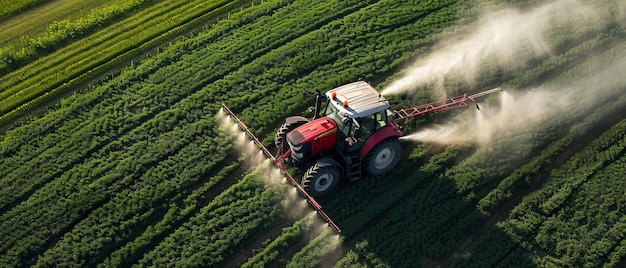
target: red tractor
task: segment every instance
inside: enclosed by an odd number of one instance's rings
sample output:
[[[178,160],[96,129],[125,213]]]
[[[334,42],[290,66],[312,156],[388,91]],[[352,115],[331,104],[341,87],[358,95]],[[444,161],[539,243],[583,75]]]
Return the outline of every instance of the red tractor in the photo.
[[[391,119],[391,115],[388,109],[390,105],[372,86],[365,82],[354,82],[328,91],[325,96],[317,92],[316,105],[313,111],[315,115],[312,121],[300,116],[293,116],[287,118],[276,134],[275,142],[280,157],[287,152],[291,152],[284,158],[286,164],[298,166],[307,169],[301,181],[304,189],[311,195],[316,197],[328,193],[343,177],[352,181],[360,179],[364,173],[370,175],[378,175],[384,173],[392,168],[398,163],[401,153],[401,147],[397,137],[403,136],[398,127]],[[321,102],[326,100],[325,109],[321,117]]]
[[[301,116],[289,116],[276,133],[275,144],[279,152],[275,157],[268,150],[237,116],[222,102],[222,108],[261,149],[266,156],[271,159],[287,178],[329,224],[336,232],[341,233],[340,229],[324,211],[314,198],[328,193],[343,179],[354,181],[362,178],[364,174],[371,175],[379,175],[391,170],[399,162],[402,148],[398,139],[402,135],[396,122],[411,117],[450,108],[462,107],[475,103],[475,99],[502,90],[496,88],[469,96],[467,94],[397,111],[389,111],[390,103],[368,83],[360,81],[338,87],[323,94],[318,90],[315,105],[312,109],[314,117],[311,121]],[[300,184],[287,171],[287,166],[296,166],[306,170]],[[323,114],[321,109],[323,101],[327,102]]]
[[[304,190],[314,197],[322,196],[332,190],[341,179],[348,179],[354,181],[362,178],[364,174],[371,176],[382,174],[392,169],[399,161],[402,149],[398,139],[402,134],[396,122],[417,115],[449,108],[465,106],[476,98],[501,90],[498,88],[471,96],[465,95],[411,108],[393,112],[389,110],[390,104],[376,89],[366,82],[360,81],[334,88],[323,95],[317,90],[316,106],[311,109],[315,115],[312,121],[300,116],[288,117],[276,133],[275,144],[278,149],[278,156],[285,164],[307,169],[301,181]],[[325,108],[322,116],[321,105],[326,100]]]

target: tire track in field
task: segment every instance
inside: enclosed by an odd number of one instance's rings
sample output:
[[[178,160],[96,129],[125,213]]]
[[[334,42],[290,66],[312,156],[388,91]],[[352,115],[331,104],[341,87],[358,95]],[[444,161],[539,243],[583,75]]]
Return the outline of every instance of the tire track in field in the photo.
[[[323,260],[320,266],[323,267],[332,267],[336,265],[338,261],[344,257],[351,250],[355,248],[356,244],[363,240],[380,221],[389,217],[391,210],[385,210],[373,218],[361,228],[358,232],[348,239],[343,241],[343,245],[335,252]],[[430,194],[434,192],[434,190],[438,188],[439,182],[431,180],[424,183],[429,183],[426,192]],[[442,152],[443,148],[439,148],[438,150],[431,150],[420,162],[426,163],[432,156]],[[403,159],[407,159],[409,154],[416,146],[409,146],[407,151],[403,153]],[[408,194],[398,200],[403,200],[407,196],[414,193],[411,189]],[[441,172],[435,173],[430,177],[437,177],[443,173]],[[418,202],[421,206],[423,204],[424,198]],[[392,207],[402,201],[399,201],[391,206]],[[422,187],[424,182],[420,184]]]
[[[413,180],[409,188],[392,203],[387,205],[383,208],[378,210],[382,211],[374,216],[363,225],[350,239],[346,241],[345,249],[341,252],[324,259],[325,267],[329,267],[334,265],[345,256],[348,251],[354,249],[355,245],[363,241],[368,237],[374,241],[380,241],[380,235],[386,236],[390,234],[378,232],[378,237],[370,237],[373,231],[382,229],[387,230],[387,228],[398,228],[397,225],[409,226],[411,222],[407,223],[401,219],[397,219],[398,215],[412,215],[427,208],[431,205],[446,203],[458,203],[458,195],[447,189],[443,192],[448,194],[443,196],[438,195],[433,198],[428,198],[442,189],[450,187],[450,182],[445,178],[439,178],[445,175],[446,171],[446,166],[440,166],[433,172],[428,173],[420,170],[415,172],[405,180]],[[462,209],[456,209],[451,213],[446,215],[444,222],[453,222],[457,219],[467,217],[471,211],[469,204],[465,204]],[[423,234],[432,234],[442,226],[431,222],[435,219],[431,217],[426,226],[420,227],[419,232]],[[442,153],[445,154],[444,148],[437,148],[433,151],[430,151],[423,161],[424,163],[431,162],[431,159]],[[460,151],[460,156],[455,157],[452,161],[462,161],[464,157],[469,157],[469,155]],[[361,203],[369,203],[373,206],[379,203],[375,198]],[[393,256],[376,256],[386,261]],[[420,221],[424,216],[419,215],[415,220]],[[399,237],[405,239],[410,239],[404,236],[393,233]],[[405,183],[394,187],[408,187]],[[431,209],[430,213],[434,213],[435,209]],[[419,165],[418,163],[408,165]],[[471,148],[466,148],[466,150],[471,150]]]
[[[389,209],[394,207],[399,203],[403,203],[406,199],[415,194],[414,188],[422,186],[426,182],[430,181],[432,186],[427,189],[435,189],[439,187],[439,182],[428,179],[425,181],[412,178],[417,181],[412,183],[413,187],[397,197],[397,201],[389,205],[384,209],[380,209],[381,212],[360,225],[364,226],[357,231],[349,231],[349,235],[348,239],[343,241],[341,245],[331,252],[326,255],[318,266],[321,267],[331,267],[349,251],[354,248],[354,245],[369,233],[370,229],[377,225],[379,221],[388,217],[391,212]],[[358,201],[350,200],[359,204],[363,207],[368,207],[368,204],[378,204],[377,199],[372,199],[371,194],[377,186],[373,185],[365,186],[365,189],[356,189],[363,186],[358,184],[351,186],[345,185],[345,187],[355,187],[354,190],[360,193],[360,198],[355,199]],[[281,260],[289,260],[307,244],[310,239],[304,238],[280,254],[269,267],[282,267]],[[431,156],[440,153],[443,148],[431,150],[426,158],[419,160],[419,162],[427,162]],[[428,175],[428,177],[436,177],[446,171],[440,170]],[[316,237],[322,231],[318,231],[304,237]],[[349,219],[335,218],[335,221],[341,226],[341,220],[349,221]],[[410,152],[405,150],[402,157],[406,158]],[[405,183],[395,187],[406,188]],[[375,180],[387,180],[387,178],[380,177]],[[332,203],[328,203],[326,207],[334,205]],[[346,191],[353,191],[349,189],[343,189]],[[394,178],[394,174],[388,175]],[[350,218],[357,215],[347,216]],[[320,201],[322,205],[325,203]],[[463,212],[454,215],[459,215]]]

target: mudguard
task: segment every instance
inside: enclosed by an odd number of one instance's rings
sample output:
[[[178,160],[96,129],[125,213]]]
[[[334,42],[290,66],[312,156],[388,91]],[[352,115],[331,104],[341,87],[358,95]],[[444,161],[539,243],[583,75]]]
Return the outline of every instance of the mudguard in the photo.
[[[341,174],[344,174],[344,169],[342,165],[337,161],[334,159],[326,157],[324,157],[317,160],[316,161],[318,165],[319,166],[323,167],[324,166],[329,166],[334,165],[338,166],[339,170],[340,170]]]
[[[300,116],[290,116],[285,119],[285,122],[289,124],[298,123],[305,123],[309,121],[307,118]]]
[[[370,150],[377,144],[383,140],[390,137],[398,137],[403,136],[399,129],[399,126],[394,123],[390,121],[388,125],[380,129],[372,134],[364,143],[360,150],[361,157],[365,157]]]

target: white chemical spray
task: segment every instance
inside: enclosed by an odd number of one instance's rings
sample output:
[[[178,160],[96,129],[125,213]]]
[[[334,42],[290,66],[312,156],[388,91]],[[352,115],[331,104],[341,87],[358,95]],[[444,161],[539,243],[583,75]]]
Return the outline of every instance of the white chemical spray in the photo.
[[[611,16],[592,7],[572,0],[562,0],[555,2],[550,2],[525,12],[513,9],[507,9],[493,12],[482,16],[477,25],[472,27],[476,30],[468,34],[460,36],[461,40],[446,40],[437,46],[437,50],[429,56],[416,62],[414,66],[407,69],[404,76],[394,81],[382,91],[382,95],[405,93],[412,93],[425,88],[436,89],[438,97],[447,96],[445,89],[445,81],[452,79],[460,79],[472,84],[481,72],[480,66],[486,62],[492,62],[497,67],[491,67],[505,72],[519,69],[538,57],[552,52],[554,48],[548,46],[553,38],[560,38],[576,31],[588,30],[592,27],[601,28],[611,22]]]
[[[393,82],[384,90],[382,94],[393,94],[400,93],[411,94],[422,88],[433,88],[439,90],[439,95],[446,95],[444,87],[447,77],[461,77],[469,83],[481,73],[480,67],[483,62],[492,61],[505,71],[519,69],[544,53],[552,53],[553,49],[547,45],[552,38],[562,38],[570,33],[591,27],[602,27],[612,22],[624,23],[626,4],[617,4],[614,10],[602,10],[574,1],[565,0],[548,3],[525,12],[510,10],[500,11],[484,16],[475,32],[466,39],[443,47],[408,70],[405,76]],[[516,93],[514,89],[505,90],[497,103],[481,104],[481,111],[472,110],[476,116],[465,116],[463,120],[457,119],[447,124],[425,127],[413,134],[403,137],[405,139],[443,143],[466,142],[484,144],[511,136],[527,135],[530,140],[534,134],[529,132],[535,130],[548,119],[590,107],[606,101],[605,96],[614,96],[616,91],[623,91],[623,74],[626,69],[626,53],[618,52],[613,60],[597,68],[591,68],[575,75],[574,81],[569,84],[545,84],[533,89],[525,90],[525,94]]]
[[[223,109],[219,109],[216,119],[220,129],[226,133],[230,134],[234,141],[235,148],[240,154],[246,157],[242,168],[251,169],[255,173],[262,177],[265,185],[279,192],[284,196],[282,200],[282,205],[285,215],[290,219],[298,219],[303,217],[308,214],[317,215],[315,210],[308,204],[307,200],[298,193],[296,188],[288,180],[274,164],[271,159],[267,158],[263,152],[247,135],[234,120],[229,117]],[[327,225],[323,220],[319,219],[315,221],[310,221],[311,228],[322,228]]]
[[[575,74],[576,79],[565,85],[556,83],[544,85],[533,89],[529,89],[524,93],[509,92],[505,90],[500,97],[499,104],[481,105],[480,111],[472,110],[476,115],[472,118],[465,117],[463,121],[456,119],[454,123],[426,127],[413,134],[403,137],[405,139],[443,143],[466,142],[482,144],[487,144],[496,139],[502,139],[508,137],[526,135],[530,140],[534,133],[548,126],[543,125],[548,119],[561,118],[601,105],[615,96],[626,93],[626,83],[623,79],[623,73],[626,68],[626,45],[622,45],[616,52],[610,62],[603,62],[604,66],[600,69],[592,68]]]
[[[304,218],[306,228],[303,238],[304,241],[318,241],[324,245],[323,250],[328,253],[334,252],[340,245],[340,236],[334,233],[327,222],[324,221],[318,214],[298,192],[298,191],[271,161],[263,154],[262,150],[255,145],[232,119],[221,108],[217,115],[217,122],[221,130],[230,133],[231,137],[235,140],[235,147],[238,152],[246,156],[246,160],[245,167],[254,168],[253,172],[259,174],[264,180],[265,185],[281,193],[283,197],[282,201],[282,205],[286,218],[294,220]]]

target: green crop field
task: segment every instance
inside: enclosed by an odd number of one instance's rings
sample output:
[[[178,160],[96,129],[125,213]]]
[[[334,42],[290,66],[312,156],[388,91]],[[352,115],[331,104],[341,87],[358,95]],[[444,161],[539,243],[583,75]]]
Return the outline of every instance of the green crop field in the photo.
[[[128,267],[132,266],[229,267],[621,267],[626,265],[626,83],[626,4],[612,0],[547,1],[469,0],[396,1],[390,0],[270,0],[168,1],[122,0],[111,1],[1,1],[0,31],[0,267]],[[396,110],[447,97],[499,87],[505,91],[480,100],[480,107],[442,111],[401,121],[403,155],[391,173],[343,183],[318,201],[343,232],[337,235],[219,108],[224,102],[273,153],[274,134],[288,115],[312,116],[307,110],[314,98],[302,99],[302,90],[326,90],[358,80],[371,82]]]

